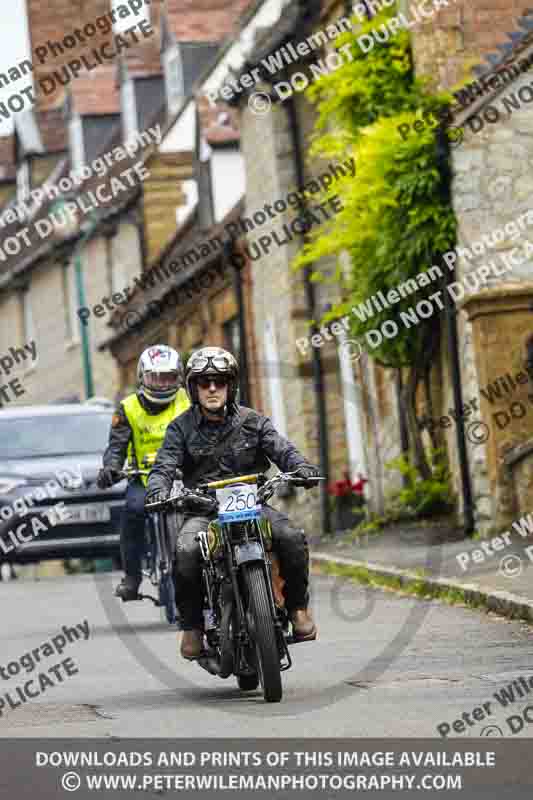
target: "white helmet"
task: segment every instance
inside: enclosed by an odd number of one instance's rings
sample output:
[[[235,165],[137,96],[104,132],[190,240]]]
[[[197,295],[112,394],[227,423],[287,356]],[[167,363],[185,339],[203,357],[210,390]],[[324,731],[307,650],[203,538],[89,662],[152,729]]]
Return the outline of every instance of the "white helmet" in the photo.
[[[154,345],[143,352],[139,359],[137,370],[138,390],[149,402],[162,405],[170,403],[175,397],[179,388],[183,385],[183,366],[179,353],[169,346],[163,345]]]

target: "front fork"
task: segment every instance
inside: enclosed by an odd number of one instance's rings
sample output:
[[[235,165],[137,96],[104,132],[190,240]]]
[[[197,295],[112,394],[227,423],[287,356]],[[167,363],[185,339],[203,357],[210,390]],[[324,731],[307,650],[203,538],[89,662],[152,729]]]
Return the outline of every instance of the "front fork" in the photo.
[[[265,569],[267,589],[269,596],[271,609],[273,616],[280,660],[280,671],[284,671],[291,668],[292,662],[289,651],[282,624],[278,614],[272,587],[272,566],[270,560],[267,555],[265,563]]]

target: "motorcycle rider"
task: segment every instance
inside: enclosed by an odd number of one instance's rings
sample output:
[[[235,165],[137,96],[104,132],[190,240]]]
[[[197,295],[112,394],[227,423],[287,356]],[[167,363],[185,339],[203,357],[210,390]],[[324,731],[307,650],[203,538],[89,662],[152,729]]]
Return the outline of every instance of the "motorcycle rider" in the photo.
[[[185,383],[192,407],[170,424],[148,480],[146,503],[161,502],[168,498],[174,479],[182,479],[186,488],[193,488],[196,484],[238,475],[265,472],[272,462],[284,472],[300,468],[303,479],[320,475],[318,469],[308,463],[292,444],[277,432],[268,418],[251,409],[237,406],[236,400],[239,378],[238,364],[232,354],[220,347],[205,347],[193,353],[186,365]],[[273,536],[273,547],[280,561],[280,572],[285,581],[285,597],[295,636],[299,641],[316,639],[317,629],[308,611],[309,552],[303,530],[295,528],[284,514],[268,506],[263,506],[263,514],[270,520]],[[176,569],[176,600],[179,608],[183,634],[181,645],[181,657],[193,660],[201,655],[203,637],[202,608],[201,554],[197,534],[206,528],[209,520],[202,516],[188,515],[178,535]],[[222,442],[230,436],[232,445],[221,451]],[[215,459],[212,455],[215,448],[220,456]]]
[[[121,479],[119,474],[127,457],[129,466],[134,469],[140,469],[153,458],[163,442],[167,427],[174,418],[189,408],[190,403],[183,387],[183,365],[179,353],[168,345],[155,345],[145,350],[140,356],[137,367],[137,378],[138,390],[121,401],[112,419],[108,446],[103,457],[103,467],[97,476],[97,486],[102,489],[108,488]],[[141,562],[144,546],[145,517],[144,502],[148,475],[142,475],[129,482],[126,494],[126,503],[122,514],[120,535],[122,560],[125,576],[116,590],[116,595],[126,602],[137,599],[139,587],[142,581]]]

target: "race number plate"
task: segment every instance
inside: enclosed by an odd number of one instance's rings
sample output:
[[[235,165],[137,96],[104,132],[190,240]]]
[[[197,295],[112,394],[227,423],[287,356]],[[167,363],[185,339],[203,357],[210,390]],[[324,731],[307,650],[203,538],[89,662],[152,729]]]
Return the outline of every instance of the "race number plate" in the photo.
[[[257,506],[257,484],[236,484],[216,491],[216,497],[219,505],[218,516],[219,521],[223,523],[236,522],[258,518],[260,510]]]

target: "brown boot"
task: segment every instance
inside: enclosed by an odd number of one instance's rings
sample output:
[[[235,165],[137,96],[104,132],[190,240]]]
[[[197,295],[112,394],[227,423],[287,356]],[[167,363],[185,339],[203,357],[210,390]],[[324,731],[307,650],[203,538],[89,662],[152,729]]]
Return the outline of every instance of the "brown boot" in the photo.
[[[184,631],[181,642],[181,650],[180,648],[181,655],[184,659],[193,660],[197,659],[201,655],[203,642],[203,635],[202,630],[194,629],[192,630]]]
[[[293,627],[293,632],[295,641],[308,641],[315,640],[317,635],[317,629],[307,609],[297,609],[290,614]]]

